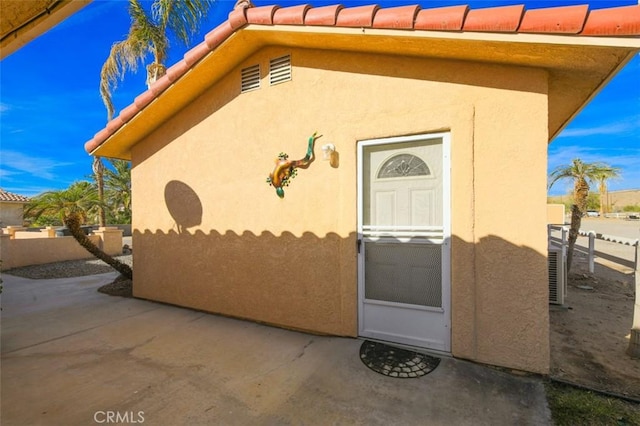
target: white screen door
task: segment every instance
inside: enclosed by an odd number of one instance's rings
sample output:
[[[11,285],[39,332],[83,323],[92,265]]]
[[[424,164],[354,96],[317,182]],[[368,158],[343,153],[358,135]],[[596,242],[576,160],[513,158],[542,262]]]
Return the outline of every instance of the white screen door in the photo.
[[[359,334],[364,337],[450,352],[450,189],[449,134],[436,134],[361,141],[358,146],[359,201],[358,205],[359,297]]]

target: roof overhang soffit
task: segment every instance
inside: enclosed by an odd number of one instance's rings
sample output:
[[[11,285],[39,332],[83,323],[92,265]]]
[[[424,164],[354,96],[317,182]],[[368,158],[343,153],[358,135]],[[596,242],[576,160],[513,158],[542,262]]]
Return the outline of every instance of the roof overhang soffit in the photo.
[[[313,27],[282,25],[249,25],[234,33],[213,51],[209,53],[94,150],[91,155],[130,159],[130,148],[141,140],[252,54],[264,47],[276,45],[294,48],[316,49],[467,61],[546,69],[549,76],[549,140],[559,133],[570,120],[640,48],[640,40],[636,38],[609,38],[540,34],[510,34],[474,32],[411,31],[362,28]]]

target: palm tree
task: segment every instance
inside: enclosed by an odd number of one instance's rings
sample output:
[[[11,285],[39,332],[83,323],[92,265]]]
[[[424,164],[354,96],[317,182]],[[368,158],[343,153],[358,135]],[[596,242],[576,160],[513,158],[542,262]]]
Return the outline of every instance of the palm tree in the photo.
[[[52,191],[46,192],[32,198],[26,209],[26,214],[36,218],[44,214],[57,214],[79,244],[93,255],[111,266],[128,279],[132,279],[132,271],[129,266],[108,255],[93,243],[87,236],[80,226],[86,221],[88,214],[95,212],[99,204],[96,188],[90,182],[82,181],[72,184],[67,190]]]
[[[571,268],[574,248],[578,235],[581,223],[581,219],[587,210],[587,200],[590,188],[589,183],[597,182],[597,176],[603,173],[611,175],[616,172],[614,168],[604,163],[585,163],[579,159],[574,159],[570,165],[566,166],[559,166],[550,173],[550,179],[549,190],[556,181],[564,179],[572,179],[574,183],[573,192],[573,204],[571,207],[571,221],[568,239],[567,268],[568,273]]]
[[[103,227],[106,226],[106,216],[104,206],[104,174],[105,168],[101,158],[102,157],[96,156],[93,159],[92,169],[94,174],[94,178],[96,182],[98,193],[98,199],[99,203],[98,212],[98,220],[99,226]]]
[[[600,200],[600,215],[602,216],[608,212],[608,208],[607,197],[608,193],[607,182],[610,179],[615,179],[620,177],[620,169],[616,167],[612,167],[608,170],[603,170],[597,173],[595,177],[598,183]]]
[[[149,53],[153,56],[153,61],[147,67],[147,82],[148,86],[164,75],[166,71],[165,63],[169,47],[169,34],[172,34],[187,46],[192,35],[198,31],[200,21],[205,17],[215,0],[154,0],[150,8],[150,13],[143,8],[140,0],[129,0],[129,12],[131,19],[131,25],[126,39],[116,43],[112,46],[110,53],[101,70],[100,92],[108,112],[108,120],[112,120],[115,110],[112,100],[112,90],[116,88],[118,81],[123,79],[127,71],[136,71],[139,63],[143,63]]]
[[[105,193],[108,203],[111,220],[115,220],[118,223],[131,223],[131,171],[129,161],[116,159],[109,160],[114,169],[109,168],[105,169]]]

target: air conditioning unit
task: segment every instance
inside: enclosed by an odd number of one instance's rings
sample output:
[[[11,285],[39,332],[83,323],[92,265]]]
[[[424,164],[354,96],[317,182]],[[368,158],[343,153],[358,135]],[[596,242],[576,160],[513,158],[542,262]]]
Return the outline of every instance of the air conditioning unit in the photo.
[[[549,290],[549,303],[552,304],[563,305],[567,289],[566,264],[566,258],[561,247],[549,247],[548,252]]]

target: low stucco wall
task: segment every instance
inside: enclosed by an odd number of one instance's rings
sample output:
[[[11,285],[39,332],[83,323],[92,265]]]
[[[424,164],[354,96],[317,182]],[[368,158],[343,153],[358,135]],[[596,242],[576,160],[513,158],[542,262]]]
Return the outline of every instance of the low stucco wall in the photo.
[[[24,266],[50,263],[62,261],[92,258],[93,256],[87,251],[72,237],[49,237],[44,233],[18,232],[22,234],[33,234],[39,238],[30,237],[26,238],[12,238],[7,234],[0,235],[0,257],[2,261],[1,268],[3,270]],[[88,236],[90,240],[108,254],[112,256],[122,254],[122,230],[108,230],[104,232],[99,232],[95,235]]]
[[[273,47],[258,52],[132,149],[136,267],[134,274],[136,296],[310,331],[357,336],[357,141],[376,138],[447,131],[451,133],[452,188],[451,339],[453,356],[545,374],[549,369],[547,248],[546,235],[547,73],[543,70],[470,63]],[[316,144],[334,143],[340,160],[334,166],[317,159],[308,169],[300,171],[281,200],[265,182],[278,152],[285,151],[293,158],[303,157],[307,138],[316,130],[325,136]],[[293,81],[269,87],[267,73],[269,59],[291,53],[293,68]],[[239,69],[258,63],[263,68],[263,88],[240,95]]]

